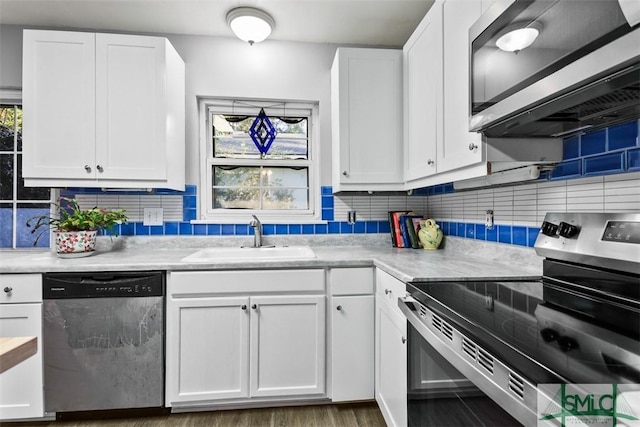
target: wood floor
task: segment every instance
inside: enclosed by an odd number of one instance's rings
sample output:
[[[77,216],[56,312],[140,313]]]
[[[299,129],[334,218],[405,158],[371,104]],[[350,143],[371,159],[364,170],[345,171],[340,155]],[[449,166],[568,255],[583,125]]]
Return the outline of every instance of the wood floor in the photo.
[[[102,420],[86,420],[25,423],[0,423],[4,427],[14,426],[61,427],[254,427],[355,427],[364,426],[369,427],[386,426],[382,415],[375,402],[369,403],[346,404],[250,409],[203,412],[136,418],[125,418]]]

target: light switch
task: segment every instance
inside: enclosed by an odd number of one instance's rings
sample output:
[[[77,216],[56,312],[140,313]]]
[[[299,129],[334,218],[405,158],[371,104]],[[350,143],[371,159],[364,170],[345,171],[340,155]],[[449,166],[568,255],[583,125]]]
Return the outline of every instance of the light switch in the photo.
[[[148,226],[154,226],[163,225],[163,208],[144,208],[143,215],[143,225]]]

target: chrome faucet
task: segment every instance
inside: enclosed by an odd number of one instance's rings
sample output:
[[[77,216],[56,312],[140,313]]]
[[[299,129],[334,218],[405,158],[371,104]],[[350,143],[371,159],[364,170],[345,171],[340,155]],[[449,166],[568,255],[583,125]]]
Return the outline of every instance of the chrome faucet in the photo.
[[[254,247],[261,247],[262,245],[262,224],[256,215],[252,215],[253,219],[250,221],[249,226],[254,228]]]

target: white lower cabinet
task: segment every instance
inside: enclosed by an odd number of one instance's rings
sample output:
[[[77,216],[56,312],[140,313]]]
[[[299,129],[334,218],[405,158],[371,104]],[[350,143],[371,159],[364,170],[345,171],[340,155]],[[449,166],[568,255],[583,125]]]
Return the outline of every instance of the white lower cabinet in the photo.
[[[167,329],[166,406],[239,402],[273,397],[296,398],[301,396],[320,397],[325,394],[325,303],[323,270],[170,272],[168,276]]]
[[[407,347],[406,343],[407,335],[406,318],[402,315],[397,306],[397,298],[403,294],[405,287],[404,283],[377,269],[376,274],[376,307],[375,330],[376,341],[375,350],[375,398],[388,426],[397,426],[401,427],[407,425]]]
[[[331,398],[333,402],[341,402],[361,400],[370,400],[374,398],[374,319],[373,268],[338,268],[329,270],[329,284],[330,294],[329,321],[330,356]]]
[[[37,353],[0,374],[0,420],[8,420],[41,418],[44,414],[43,389],[42,326],[42,287],[41,274],[7,274],[0,276],[0,337],[18,337],[35,336],[37,340]]]

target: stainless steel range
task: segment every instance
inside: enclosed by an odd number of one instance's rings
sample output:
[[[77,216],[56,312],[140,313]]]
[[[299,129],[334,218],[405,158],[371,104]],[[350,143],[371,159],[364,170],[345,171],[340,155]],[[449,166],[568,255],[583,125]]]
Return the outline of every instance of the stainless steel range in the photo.
[[[640,392],[640,214],[596,214],[548,213],[535,244],[537,254],[544,257],[543,280],[510,280],[438,281],[407,284],[408,296],[398,302],[407,317],[409,330],[408,367],[408,425],[513,425],[517,422],[526,425],[536,425],[539,418],[537,404],[538,384],[622,384]]]

